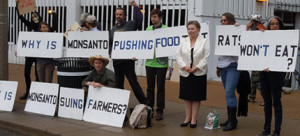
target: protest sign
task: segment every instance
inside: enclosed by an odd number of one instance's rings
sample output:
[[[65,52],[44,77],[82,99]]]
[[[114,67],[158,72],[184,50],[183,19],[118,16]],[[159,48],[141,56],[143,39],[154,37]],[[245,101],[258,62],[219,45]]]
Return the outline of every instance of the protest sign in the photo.
[[[89,86],[88,94],[88,98],[87,98],[83,119],[85,121],[92,122],[100,124],[118,127],[122,127],[125,115],[128,108],[129,97],[130,95],[130,91],[112,88],[103,87],[99,87],[95,88],[91,86]]]
[[[21,15],[32,12],[32,11],[36,11],[36,1],[34,0],[17,0],[19,1],[18,6],[19,7],[17,7],[19,11],[19,15]]]
[[[181,41],[182,36],[188,36],[186,26],[179,26],[177,27],[171,27],[167,28],[157,29],[154,31],[154,36],[156,44],[156,57],[162,57],[173,56],[175,55],[180,44],[180,39]]]
[[[18,56],[32,57],[47,58],[60,58],[62,57],[63,37],[62,33],[57,33],[39,32],[20,32],[18,41],[17,46],[17,52]]]
[[[221,55],[234,56],[238,56],[239,54],[240,47],[240,43],[242,31],[246,31],[246,26],[244,25],[237,26],[231,25],[220,25],[216,26],[216,34],[215,55]]]
[[[64,35],[67,39],[68,37],[68,33],[71,31],[80,31],[81,26],[79,24],[76,20],[71,27],[67,30],[68,31],[64,33]]]
[[[131,59],[134,57],[138,59],[151,59],[153,58],[154,50],[153,51],[154,47],[155,44],[153,36],[154,36],[152,31],[130,31],[126,32],[115,32],[114,34],[114,38],[111,58],[116,59]]]
[[[13,109],[15,98],[17,90],[18,82],[14,81],[0,81],[0,112],[1,110],[4,111],[12,111]]]
[[[274,30],[268,31],[263,32],[259,31],[243,31],[241,37],[241,42],[239,55],[238,66],[238,70],[252,70],[261,71],[267,68],[271,71],[276,71],[293,72],[295,69],[297,57],[299,37],[299,30]]]
[[[186,26],[179,26],[177,27],[173,27],[160,29],[156,29],[154,32],[156,45],[156,57],[160,57],[175,56],[177,52],[178,48],[180,44],[180,39],[184,36],[188,36],[187,30]],[[206,43],[210,45],[209,34],[209,23],[200,23],[201,27],[200,31],[200,35],[207,39],[208,39]]]
[[[81,57],[88,58],[92,56],[98,55],[102,55],[104,57],[108,58],[109,56],[108,57],[109,42],[108,31],[82,31],[84,32],[76,31],[70,31],[68,37],[68,42],[66,52],[66,56],[64,57]]]
[[[57,84],[51,83],[33,82],[32,81],[30,89],[30,93],[29,93],[25,108],[25,111],[30,112],[46,115],[50,116],[54,116],[55,111],[58,98],[58,93],[59,85]]]
[[[60,87],[59,104],[58,116],[61,117],[69,118],[73,119],[82,120],[84,104],[84,90],[71,88]]]

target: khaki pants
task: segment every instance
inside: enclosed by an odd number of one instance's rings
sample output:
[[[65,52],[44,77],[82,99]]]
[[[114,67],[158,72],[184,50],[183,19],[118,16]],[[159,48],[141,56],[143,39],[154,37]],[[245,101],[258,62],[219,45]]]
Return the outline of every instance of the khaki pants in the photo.
[[[37,67],[38,75],[40,82],[52,83],[54,68],[55,70],[55,63],[53,62],[51,63],[45,64],[37,63]]]

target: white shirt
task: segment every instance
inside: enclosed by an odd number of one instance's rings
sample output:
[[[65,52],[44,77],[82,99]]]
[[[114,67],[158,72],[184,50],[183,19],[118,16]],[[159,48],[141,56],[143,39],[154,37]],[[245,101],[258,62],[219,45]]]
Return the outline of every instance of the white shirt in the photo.
[[[238,57],[236,56],[221,56],[219,57],[218,66],[220,68],[225,68],[230,65],[230,64],[238,61]]]

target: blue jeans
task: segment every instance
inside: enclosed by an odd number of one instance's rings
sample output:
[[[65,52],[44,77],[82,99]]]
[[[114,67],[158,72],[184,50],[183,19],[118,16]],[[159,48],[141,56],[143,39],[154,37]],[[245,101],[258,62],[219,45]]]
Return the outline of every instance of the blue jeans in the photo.
[[[221,78],[223,83],[224,89],[225,87],[226,102],[228,107],[237,107],[237,100],[235,95],[235,91],[237,87],[238,81],[239,81],[240,71],[237,70],[237,63],[231,63],[230,65],[225,68],[221,68]]]

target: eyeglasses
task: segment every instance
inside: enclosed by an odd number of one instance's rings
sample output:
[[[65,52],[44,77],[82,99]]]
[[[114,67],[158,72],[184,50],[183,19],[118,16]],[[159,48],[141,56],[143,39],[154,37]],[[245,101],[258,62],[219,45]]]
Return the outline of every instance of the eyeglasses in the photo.
[[[219,21],[222,23],[223,22],[227,22],[227,19],[223,19]]]

